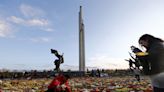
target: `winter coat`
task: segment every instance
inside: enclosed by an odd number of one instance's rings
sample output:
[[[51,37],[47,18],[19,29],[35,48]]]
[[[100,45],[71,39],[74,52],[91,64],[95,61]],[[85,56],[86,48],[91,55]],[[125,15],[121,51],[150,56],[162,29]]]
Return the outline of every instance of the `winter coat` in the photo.
[[[149,61],[150,67],[149,68],[150,72],[149,70],[149,75],[152,75],[157,74],[163,72],[164,72],[164,43],[160,42],[156,42],[152,43],[150,47],[147,51],[148,53],[147,58],[146,56],[148,63]]]

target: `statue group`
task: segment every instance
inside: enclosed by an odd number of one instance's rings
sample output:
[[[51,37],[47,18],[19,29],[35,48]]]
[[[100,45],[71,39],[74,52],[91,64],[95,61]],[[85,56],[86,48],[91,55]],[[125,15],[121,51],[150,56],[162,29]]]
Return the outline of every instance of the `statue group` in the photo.
[[[59,54],[57,50],[51,49],[51,53],[55,55],[57,58],[54,62],[55,67],[56,66],[54,70],[58,72],[60,71],[60,64],[64,63],[64,61],[63,54]]]

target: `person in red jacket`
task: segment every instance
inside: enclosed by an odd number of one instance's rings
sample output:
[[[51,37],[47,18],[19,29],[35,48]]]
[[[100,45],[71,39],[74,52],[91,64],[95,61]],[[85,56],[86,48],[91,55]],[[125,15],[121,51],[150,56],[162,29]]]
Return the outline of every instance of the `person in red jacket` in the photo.
[[[54,78],[50,84],[49,83],[48,90],[45,92],[71,92],[70,86],[68,82],[68,80],[70,77],[71,76],[67,75],[60,74]]]

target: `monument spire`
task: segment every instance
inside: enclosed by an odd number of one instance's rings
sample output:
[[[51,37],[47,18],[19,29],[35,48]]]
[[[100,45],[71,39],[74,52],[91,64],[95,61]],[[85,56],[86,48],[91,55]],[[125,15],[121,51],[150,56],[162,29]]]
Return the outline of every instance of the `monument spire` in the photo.
[[[80,6],[79,19],[79,71],[85,71],[85,40],[84,37],[85,39],[84,32],[84,26],[82,16],[82,6]]]

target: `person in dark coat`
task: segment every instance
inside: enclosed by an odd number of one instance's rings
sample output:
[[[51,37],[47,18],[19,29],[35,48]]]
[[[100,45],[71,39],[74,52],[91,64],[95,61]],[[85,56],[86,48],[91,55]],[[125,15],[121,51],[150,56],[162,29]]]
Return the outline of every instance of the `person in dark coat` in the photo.
[[[148,72],[147,74],[149,75],[152,82],[152,84],[154,92],[164,92],[164,41],[161,39],[153,36],[149,34],[145,34],[141,36],[138,41],[141,47],[143,47],[147,50],[145,52],[149,54],[145,56],[147,57],[145,57],[148,63],[146,64],[149,64],[149,67],[146,68],[148,68]]]

